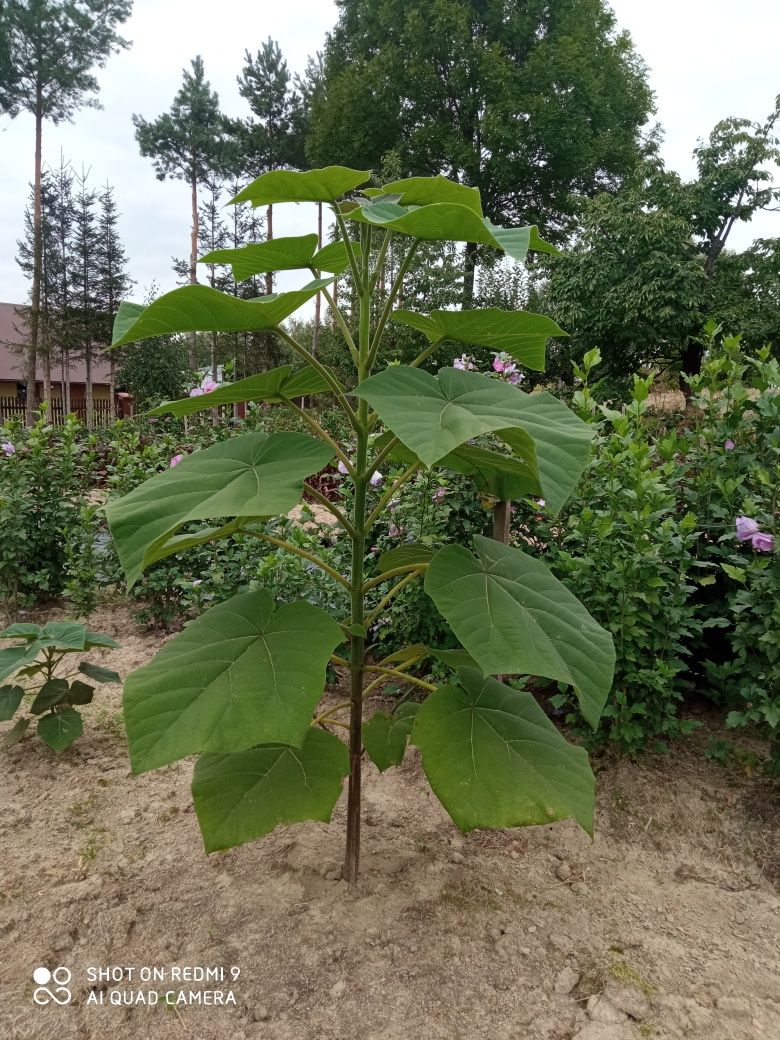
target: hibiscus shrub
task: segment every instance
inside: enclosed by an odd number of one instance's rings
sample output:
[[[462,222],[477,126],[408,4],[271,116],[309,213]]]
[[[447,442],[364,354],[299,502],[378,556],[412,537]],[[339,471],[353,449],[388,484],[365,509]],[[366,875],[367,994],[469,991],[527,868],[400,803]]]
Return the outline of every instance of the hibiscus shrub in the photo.
[[[78,531],[84,524],[82,504],[89,485],[89,472],[83,463],[83,449],[78,437],[80,428],[76,418],[68,418],[63,426],[56,427],[50,424],[43,409],[38,420],[28,431],[17,425],[9,425],[0,431],[0,525],[3,535],[0,551],[0,599],[9,615],[23,607],[60,596],[67,578],[66,565],[66,546],[69,533]]]
[[[519,503],[512,528],[515,540],[533,544],[552,570],[614,635],[617,656],[615,682],[597,736],[633,753],[649,746],[660,750],[668,739],[691,729],[684,698],[692,692],[705,693],[728,710],[727,725],[737,728],[753,722],[770,741],[776,762],[780,719],[780,566],[776,552],[780,475],[780,369],[767,350],[744,358],[737,337],[720,338],[719,330],[710,327],[710,342],[701,375],[692,380],[693,408],[673,422],[649,416],[650,381],[635,377],[631,403],[618,410],[601,405],[589,384],[590,370],[599,360],[594,352],[575,373],[577,384],[572,400],[582,416],[599,427],[589,469],[563,514],[550,522],[536,506]],[[585,732],[576,704],[557,693],[552,702]]]

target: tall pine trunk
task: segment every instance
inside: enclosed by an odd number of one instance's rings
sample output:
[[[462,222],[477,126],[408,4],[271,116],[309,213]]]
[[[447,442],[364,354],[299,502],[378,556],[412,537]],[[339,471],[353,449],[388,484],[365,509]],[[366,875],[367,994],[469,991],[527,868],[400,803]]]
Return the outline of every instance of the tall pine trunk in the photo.
[[[117,419],[116,404],[116,392],[115,363],[113,353],[109,357],[109,418],[112,422]]]
[[[191,178],[191,195],[192,219],[190,265],[190,284],[197,285],[197,261],[199,226],[199,219],[197,201],[197,177],[193,174]],[[197,333],[193,332],[190,337],[189,360],[190,367],[193,372],[198,370],[197,342]]]
[[[84,356],[85,364],[85,415],[86,425],[89,430],[93,429],[94,423],[93,387],[92,376],[92,343],[88,339],[85,343],[85,352]]]
[[[36,369],[39,333],[42,259],[42,201],[41,197],[43,100],[40,80],[37,87],[35,122],[35,147],[33,241],[33,279],[32,283],[29,340],[26,356],[25,372],[26,388],[26,422],[29,427],[35,423],[37,403],[36,382],[37,374]]]
[[[268,204],[267,211],[267,229],[266,240],[269,242],[273,240],[273,206]],[[273,272],[267,272],[265,276],[266,294],[270,294],[273,293]]]
[[[475,273],[477,264],[477,243],[471,242],[467,242],[465,247],[462,309],[472,309],[474,297]]]

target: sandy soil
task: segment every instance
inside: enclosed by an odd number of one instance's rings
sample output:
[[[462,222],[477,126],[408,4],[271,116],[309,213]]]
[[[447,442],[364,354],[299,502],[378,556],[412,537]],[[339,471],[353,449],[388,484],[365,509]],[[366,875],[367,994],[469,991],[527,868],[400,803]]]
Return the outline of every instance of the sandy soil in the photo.
[[[383,777],[367,766],[363,875],[353,890],[338,879],[345,806],[340,802],[332,825],[303,824],[228,853],[204,856],[190,799],[188,762],[133,779],[129,774],[118,687],[106,687],[87,712],[85,735],[60,757],[32,738],[0,757],[0,1040],[218,1040],[629,1040],[639,1037],[774,1040],[780,1037],[780,905],[773,884],[778,875],[777,809],[767,782],[716,766],[700,755],[713,729],[701,731],[667,757],[601,765],[596,842],[568,824],[461,837],[427,789],[416,752]],[[152,656],[160,637],[139,633],[121,607],[92,619],[92,626],[119,636],[122,650],[92,654],[125,674]],[[115,1006],[109,1001],[168,991],[232,993],[236,1005]],[[71,1004],[35,1006],[33,969],[61,966],[71,971]],[[173,967],[223,967],[225,982],[171,982]],[[91,983],[88,968],[133,966],[131,981]],[[165,980],[141,982],[140,968],[161,968]]]

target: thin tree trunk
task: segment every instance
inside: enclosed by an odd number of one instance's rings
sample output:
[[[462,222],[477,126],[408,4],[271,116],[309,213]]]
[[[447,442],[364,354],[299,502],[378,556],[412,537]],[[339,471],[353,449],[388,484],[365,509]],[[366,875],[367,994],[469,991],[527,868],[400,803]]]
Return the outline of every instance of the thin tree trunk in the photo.
[[[63,374],[63,384],[62,391],[65,414],[71,413],[71,392],[70,369],[70,355],[68,347],[64,347],[62,360]]]
[[[267,208],[266,233],[266,241],[273,241],[273,206],[269,204]],[[266,295],[273,293],[273,272],[268,272],[265,276]]]
[[[47,333],[45,340],[43,355],[43,388],[44,398],[47,408],[47,414],[51,421],[52,415],[52,407],[51,346],[49,337]]]
[[[467,242],[465,248],[462,309],[469,309],[473,306],[474,294],[475,274],[477,263],[477,244],[473,242]]]
[[[37,403],[36,382],[37,375],[36,368],[39,331],[42,254],[42,202],[41,198],[43,105],[41,85],[39,80],[37,88],[35,135],[35,147],[33,241],[33,276],[31,296],[30,335],[26,357],[25,374],[27,390],[26,395],[26,422],[29,427],[35,423]]]
[[[92,430],[94,425],[93,402],[92,363],[92,344],[88,340],[85,344],[85,352],[84,356],[85,364],[85,417],[87,429]]]
[[[116,408],[116,401],[115,396],[116,392],[115,365],[113,353],[109,357],[109,417],[111,421],[115,421],[117,417]]]
[[[199,220],[197,202],[197,178],[193,175],[191,179],[191,196],[192,218],[190,263],[190,284],[197,285],[197,263]],[[198,367],[197,348],[197,333],[193,332],[190,337],[189,358],[190,367],[194,373]]]
[[[511,512],[511,502],[507,500],[500,500],[496,505],[494,509],[493,522],[493,539],[505,544],[509,544]]]

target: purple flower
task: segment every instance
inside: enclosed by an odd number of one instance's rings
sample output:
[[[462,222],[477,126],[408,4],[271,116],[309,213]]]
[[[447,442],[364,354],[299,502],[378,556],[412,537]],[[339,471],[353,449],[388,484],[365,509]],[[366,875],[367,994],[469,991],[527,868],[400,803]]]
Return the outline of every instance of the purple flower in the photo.
[[[436,503],[440,503],[443,499],[449,492],[449,489],[445,487],[441,487],[432,493],[431,498],[432,502]]]
[[[735,525],[736,533],[739,540],[743,542],[751,539],[753,535],[759,533],[759,525],[754,519],[743,516],[736,517]]]
[[[492,366],[494,371],[498,373],[503,373],[506,369],[505,362],[501,358],[500,354],[495,354]]]
[[[401,536],[401,530],[396,524],[391,524],[388,528],[388,537],[393,538],[397,538]]]
[[[512,385],[518,385],[525,378],[523,374],[518,372],[512,372],[507,378],[507,382]]]
[[[730,451],[734,450],[735,446],[735,442],[729,438],[724,442],[724,448],[726,451]]]
[[[542,498],[541,498],[537,500],[537,504],[540,508],[544,508],[546,505],[546,501]]]
[[[14,444],[9,441],[5,441],[0,444],[0,449],[5,453],[6,457],[10,457],[15,454],[16,450]]]
[[[170,468],[172,468],[179,464],[183,460],[185,456],[182,454],[176,454],[171,458],[170,463]]]
[[[379,486],[382,482],[384,478],[382,474],[378,471],[375,471],[372,475],[370,479],[370,484],[374,487]]]
[[[752,535],[751,542],[754,549],[760,552],[772,552],[774,548],[774,538],[771,534],[763,532],[758,532]]]
[[[455,359],[453,363],[453,367],[460,370],[471,371],[475,371],[474,357],[464,354],[460,357]]]
[[[348,475],[348,470],[345,464],[342,460],[339,460],[337,466],[338,472],[343,475]]]
[[[203,378],[200,385],[193,388],[189,393],[189,397],[197,397],[217,389],[219,384],[213,380],[211,376],[208,375]]]

